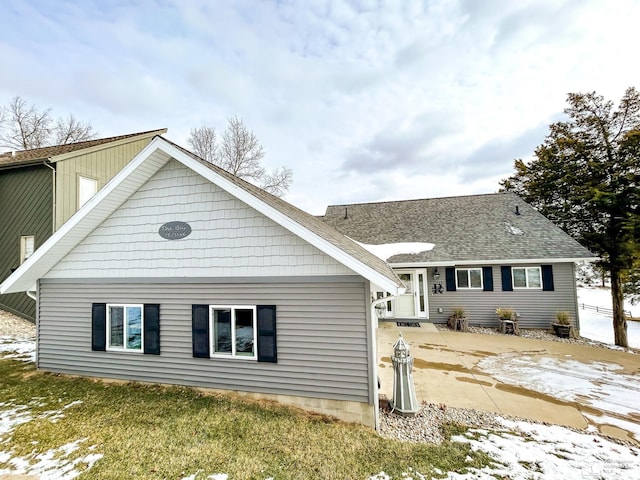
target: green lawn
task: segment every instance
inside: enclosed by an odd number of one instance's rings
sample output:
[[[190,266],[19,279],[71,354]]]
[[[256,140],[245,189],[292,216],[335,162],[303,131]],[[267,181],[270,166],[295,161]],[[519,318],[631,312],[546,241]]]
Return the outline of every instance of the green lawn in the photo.
[[[3,412],[20,405],[29,405],[33,420],[17,426],[13,433],[0,435],[0,471],[11,466],[2,462],[2,452],[34,462],[37,455],[80,439],[79,448],[68,457],[80,459],[89,454],[104,455],[80,478],[95,479],[131,478],[178,479],[197,473],[196,479],[204,479],[211,474],[226,473],[230,479],[366,479],[382,470],[395,479],[411,469],[427,476],[437,476],[433,470],[465,472],[465,467],[480,468],[490,462],[486,455],[472,451],[467,444],[450,442],[440,445],[410,444],[381,438],[370,429],[340,422],[270,403],[245,400],[229,395],[204,395],[192,389],[133,384],[114,384],[37,372],[31,363],[0,359],[0,421]],[[446,433],[460,433],[460,428],[449,425]],[[53,411],[61,411],[65,417],[57,419]],[[78,463],[75,470],[86,469],[86,464]],[[67,409],[62,407],[78,401]]]

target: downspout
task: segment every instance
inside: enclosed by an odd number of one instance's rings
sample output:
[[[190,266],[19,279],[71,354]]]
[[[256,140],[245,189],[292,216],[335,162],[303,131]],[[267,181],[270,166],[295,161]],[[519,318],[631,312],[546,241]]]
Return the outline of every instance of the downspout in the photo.
[[[36,303],[36,313],[35,317],[36,333],[36,368],[40,367],[39,366],[39,351],[38,353],[39,343],[38,339],[39,337],[39,304],[38,299],[39,279],[35,286],[35,290],[27,290],[26,295],[33,299]]]
[[[52,231],[51,229],[52,235],[56,230],[56,203],[57,199],[56,190],[56,172],[55,168],[51,166],[49,160],[45,160],[42,165],[44,165],[52,170],[52,189],[53,205],[52,212],[53,210],[52,217]]]
[[[373,399],[375,422],[375,429],[378,433],[380,430],[379,399],[378,377],[377,344],[377,333],[378,319],[375,310],[375,306],[381,303],[397,299],[399,295],[385,297],[371,302],[370,309],[370,336],[372,340],[371,343],[371,357],[369,361],[372,366],[372,380],[374,383],[374,392]]]

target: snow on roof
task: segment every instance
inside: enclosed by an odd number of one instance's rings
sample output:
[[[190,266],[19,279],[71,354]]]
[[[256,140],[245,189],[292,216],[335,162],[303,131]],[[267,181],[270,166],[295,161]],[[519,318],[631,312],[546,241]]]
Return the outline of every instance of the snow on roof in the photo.
[[[355,241],[361,246],[372,254],[385,261],[396,255],[407,254],[417,254],[432,250],[435,246],[434,244],[422,242],[410,242],[392,243],[376,245],[365,244]]]

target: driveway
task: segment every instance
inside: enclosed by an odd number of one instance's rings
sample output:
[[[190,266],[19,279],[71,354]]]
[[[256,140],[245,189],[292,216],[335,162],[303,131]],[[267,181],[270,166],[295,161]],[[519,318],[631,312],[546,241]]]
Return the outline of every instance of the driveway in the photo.
[[[420,328],[398,328],[394,322],[381,322],[378,331],[378,351],[381,392],[391,399],[393,385],[392,348],[400,332],[409,344],[414,358],[414,380],[418,400],[461,408],[470,408],[582,429],[597,429],[600,433],[640,443],[640,415],[637,400],[640,396],[640,355],[620,351],[544,340],[537,340],[508,335],[490,335],[437,330],[432,324],[422,324]]]

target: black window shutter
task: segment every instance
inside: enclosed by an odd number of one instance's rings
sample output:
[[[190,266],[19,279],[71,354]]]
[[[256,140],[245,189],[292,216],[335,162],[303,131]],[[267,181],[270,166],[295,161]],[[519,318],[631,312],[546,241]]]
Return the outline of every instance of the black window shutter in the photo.
[[[554,291],[554,287],[553,272],[552,265],[542,265],[541,267],[542,277],[542,281],[543,291]]]
[[[501,266],[502,287],[502,291],[513,291],[512,277],[511,266]]]
[[[483,291],[493,291],[493,284],[492,267],[482,267],[483,285]]]
[[[210,357],[209,342],[209,305],[192,305],[192,339],[193,357],[206,358]]]
[[[276,321],[276,305],[259,305],[257,308],[257,328],[258,348],[257,350],[259,362],[266,362],[277,363]]]
[[[160,321],[159,316],[160,304],[144,304],[144,353],[147,354],[160,355]]]
[[[446,290],[449,291],[456,291],[455,270],[456,269],[452,267],[448,267],[445,269],[446,283]]]
[[[106,304],[102,303],[94,303],[92,306],[92,351],[106,351]]]

